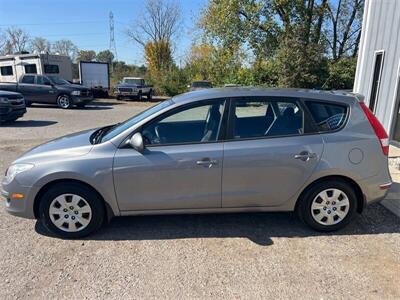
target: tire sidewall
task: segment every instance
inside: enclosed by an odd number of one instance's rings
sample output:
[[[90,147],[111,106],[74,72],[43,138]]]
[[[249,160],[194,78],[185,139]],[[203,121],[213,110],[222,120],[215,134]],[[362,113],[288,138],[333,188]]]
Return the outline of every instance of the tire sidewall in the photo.
[[[105,211],[103,201],[92,190],[82,185],[67,183],[69,184],[57,184],[44,193],[40,200],[39,211],[39,219],[45,228],[60,238],[71,239],[84,237],[99,229],[103,223]],[[65,232],[54,225],[49,216],[49,208],[52,201],[61,194],[75,194],[80,196],[86,200],[90,206],[92,211],[92,215],[91,220],[87,227],[80,231],[74,232]]]
[[[333,231],[338,230],[346,226],[350,222],[354,215],[357,209],[357,198],[355,193],[353,189],[350,185],[343,181],[340,180],[321,182],[313,186],[307,191],[304,194],[300,200],[298,211],[300,218],[308,225],[314,229],[321,231]],[[349,200],[350,205],[348,213],[344,219],[340,222],[336,224],[332,225],[323,225],[319,223],[312,217],[311,210],[311,206],[313,201],[318,194],[322,191],[330,188],[335,188],[340,190],[344,192],[347,196]]]

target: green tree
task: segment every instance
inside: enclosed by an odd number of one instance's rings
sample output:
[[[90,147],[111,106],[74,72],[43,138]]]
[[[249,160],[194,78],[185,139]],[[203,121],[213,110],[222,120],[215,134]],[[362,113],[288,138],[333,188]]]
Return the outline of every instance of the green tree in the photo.
[[[101,62],[105,62],[111,64],[114,60],[114,55],[111,51],[107,50],[99,51],[96,57],[96,61]]]
[[[96,52],[92,50],[80,50],[78,53],[78,55],[77,60],[80,61],[94,61],[94,60],[96,57]]]

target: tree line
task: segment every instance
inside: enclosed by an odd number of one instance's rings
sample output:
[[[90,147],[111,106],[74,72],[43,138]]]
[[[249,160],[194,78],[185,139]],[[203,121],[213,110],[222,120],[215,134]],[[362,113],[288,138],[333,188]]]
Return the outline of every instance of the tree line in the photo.
[[[282,87],[330,89],[352,89],[361,34],[361,28],[364,0],[210,0],[200,13],[196,24],[195,37],[190,48],[178,65],[174,58],[177,41],[184,30],[181,10],[178,2],[171,0],[146,0],[144,12],[131,27],[127,28],[125,33],[135,45],[140,45],[143,49],[146,66],[129,65],[122,61],[115,61],[112,52],[105,50],[97,53],[92,50],[81,50],[69,40],[64,39],[52,43],[41,37],[32,38],[22,29],[11,27],[0,34],[0,53],[4,54],[24,51],[57,53],[70,56],[75,63],[80,60],[109,62],[112,66],[112,82],[116,83],[124,76],[143,76],[154,85],[159,93],[173,95],[186,91],[186,85],[195,80],[210,80],[215,85],[233,84]]]

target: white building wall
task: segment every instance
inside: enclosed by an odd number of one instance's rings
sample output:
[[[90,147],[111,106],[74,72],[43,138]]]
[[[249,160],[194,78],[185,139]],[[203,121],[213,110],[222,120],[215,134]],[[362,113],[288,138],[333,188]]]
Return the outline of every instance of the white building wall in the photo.
[[[400,0],[366,0],[364,13],[362,33],[354,87],[354,91],[364,95],[366,103],[369,104],[370,98],[376,51],[384,50],[384,58],[380,83],[379,88],[375,113],[378,118],[382,123],[387,131],[391,131],[395,108],[397,107],[396,102],[397,86],[399,74],[400,60]]]

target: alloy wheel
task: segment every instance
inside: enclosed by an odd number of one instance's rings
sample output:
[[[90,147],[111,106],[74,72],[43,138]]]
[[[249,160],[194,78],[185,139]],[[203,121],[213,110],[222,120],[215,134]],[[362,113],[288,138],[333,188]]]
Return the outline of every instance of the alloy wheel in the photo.
[[[58,105],[62,108],[64,109],[69,108],[70,104],[70,101],[68,97],[66,96],[60,96],[58,99]]]

